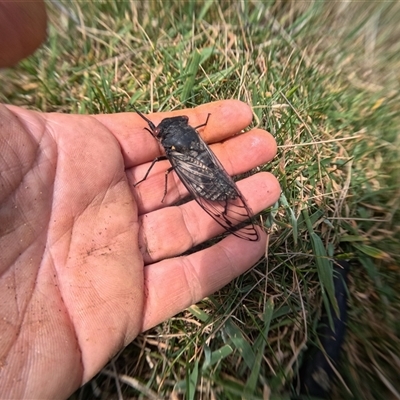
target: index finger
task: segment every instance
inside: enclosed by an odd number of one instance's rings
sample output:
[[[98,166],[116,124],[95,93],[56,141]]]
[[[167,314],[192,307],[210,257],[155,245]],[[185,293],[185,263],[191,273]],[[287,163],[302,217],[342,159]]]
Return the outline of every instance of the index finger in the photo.
[[[146,115],[156,126],[165,118],[181,115],[185,115],[189,117],[189,124],[194,127],[201,125],[205,122],[208,114],[211,114],[207,125],[201,129],[200,134],[207,143],[211,143],[223,140],[238,133],[249,125],[252,119],[252,113],[251,109],[247,104],[237,100],[224,100],[202,105],[192,109],[177,110],[170,112],[157,113]],[[114,134],[120,144],[126,168],[130,168],[152,160],[156,157],[162,154],[160,146],[156,140],[143,128],[148,127],[146,122],[136,113],[121,113],[119,114],[95,115],[94,117],[105,126]]]

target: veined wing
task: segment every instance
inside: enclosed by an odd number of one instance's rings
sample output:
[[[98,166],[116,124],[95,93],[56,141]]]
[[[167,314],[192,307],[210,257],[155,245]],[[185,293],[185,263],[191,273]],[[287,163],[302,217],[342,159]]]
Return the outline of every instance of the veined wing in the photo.
[[[229,232],[241,238],[252,241],[257,241],[259,237],[256,229],[253,223],[238,231],[240,224],[252,217],[252,213],[238,187],[206,144],[201,140],[202,144],[201,149],[197,154],[185,154],[173,150],[169,152],[168,157],[175,171],[188,191],[202,208],[220,225]]]

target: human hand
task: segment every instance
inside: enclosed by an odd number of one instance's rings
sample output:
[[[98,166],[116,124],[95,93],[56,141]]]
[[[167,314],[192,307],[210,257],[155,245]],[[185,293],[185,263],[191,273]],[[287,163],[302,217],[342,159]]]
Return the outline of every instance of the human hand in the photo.
[[[27,1],[11,0],[0,1],[0,68],[8,67],[13,65],[23,58],[31,54],[40,44],[46,36],[47,18],[45,4],[43,0]]]
[[[141,332],[157,324],[217,290],[252,266],[265,252],[266,234],[259,228],[260,241],[250,242],[230,235],[212,247],[187,256],[172,258],[221,232],[221,228],[193,201],[177,207],[170,206],[187,193],[174,174],[170,174],[168,194],[163,203],[164,177],[168,162],[157,163],[149,178],[134,188],[133,184],[143,177],[150,163],[161,152],[157,142],[143,129],[147,124],[135,113],[89,116],[38,113],[10,106],[0,106],[0,333],[0,379],[1,397],[55,398],[67,396],[97,373],[112,356]],[[156,125],[166,116],[188,114],[192,127],[201,124],[209,112],[212,116],[201,134],[208,141],[215,142],[232,136],[250,123],[252,115],[249,107],[237,101],[223,101],[200,106],[192,110],[155,114],[149,117]],[[276,151],[276,145],[271,135],[262,130],[256,129],[211,147],[230,174],[240,173],[272,159]],[[276,179],[270,173],[262,172],[240,182],[239,186],[250,207],[255,213],[274,203],[279,197],[280,189]]]

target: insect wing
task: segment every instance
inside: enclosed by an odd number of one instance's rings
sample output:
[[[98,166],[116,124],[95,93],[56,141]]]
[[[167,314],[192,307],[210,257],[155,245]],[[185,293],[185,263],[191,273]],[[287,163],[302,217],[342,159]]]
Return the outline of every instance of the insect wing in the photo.
[[[226,230],[236,236],[249,241],[257,241],[259,237],[254,225],[248,226],[241,228],[239,232],[240,224],[252,217],[252,213],[245,200],[234,181],[225,170],[222,165],[203,140],[198,135],[199,143],[198,154],[193,154],[193,149],[190,155],[173,150],[169,152],[168,157],[175,171],[186,188],[200,206],[220,225]],[[205,160],[208,162],[201,162]]]

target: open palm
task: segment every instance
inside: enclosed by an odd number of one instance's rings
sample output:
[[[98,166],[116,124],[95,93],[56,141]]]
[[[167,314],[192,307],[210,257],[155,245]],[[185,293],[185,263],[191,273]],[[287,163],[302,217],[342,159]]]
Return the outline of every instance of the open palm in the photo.
[[[161,151],[156,141],[144,129],[145,123],[136,113],[90,116],[37,113],[10,106],[0,106],[0,372],[1,397],[44,397],[66,396],[98,372],[111,357],[137,335],[218,289],[253,265],[265,251],[265,234],[260,230],[259,242],[249,242],[231,235],[208,249],[182,257],[174,257],[221,232],[221,228],[193,201],[177,206],[170,206],[187,194],[174,173],[170,175],[168,193],[163,203],[165,161],[157,163],[149,178],[136,187],[132,185],[143,177],[150,163]],[[155,114],[149,117],[156,124],[169,115],[188,114],[191,126],[200,125],[210,112],[211,117],[202,134],[206,141],[216,143],[212,148],[230,174],[240,173],[270,160],[277,150],[273,137],[263,130],[254,130],[221,143],[215,142],[232,137],[251,122],[251,111],[246,105],[237,101],[222,101],[179,112]],[[239,186],[253,211],[257,212],[275,202],[279,195],[279,185],[272,175],[262,172],[240,182]]]

